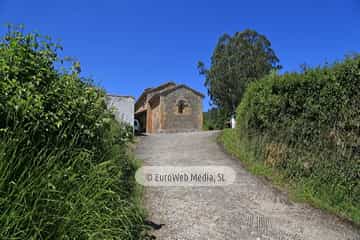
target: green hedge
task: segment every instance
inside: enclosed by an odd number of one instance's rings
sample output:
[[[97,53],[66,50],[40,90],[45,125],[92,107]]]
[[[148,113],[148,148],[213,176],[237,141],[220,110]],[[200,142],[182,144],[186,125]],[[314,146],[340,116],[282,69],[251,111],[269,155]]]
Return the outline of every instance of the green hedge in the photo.
[[[294,138],[298,137],[302,139],[303,137],[318,138],[323,131],[329,130],[333,130],[342,137],[350,136],[359,137],[360,110],[359,108],[360,100],[359,96],[360,92],[360,57],[346,59],[345,62],[322,68],[308,69],[303,73],[288,73],[280,76],[275,74],[269,76],[262,80],[250,85],[244,98],[237,112],[240,125],[248,122],[250,128],[258,130],[277,131],[282,128]]]
[[[272,74],[263,79],[249,85],[244,97],[237,110],[237,137],[251,141],[256,138],[261,139],[261,143],[258,159],[279,169],[291,180],[295,182],[306,181],[316,199],[326,203],[327,208],[332,209],[355,220],[360,222],[360,185],[359,181],[360,173],[360,56],[353,56],[333,65],[311,69],[306,69],[301,73],[287,73],[282,75]]]
[[[79,77],[79,64],[75,62],[70,70],[60,69],[61,63],[58,56],[59,46],[35,33],[24,34],[22,29],[10,29],[0,43],[0,239],[138,239],[142,229],[143,215],[138,205],[134,177],[136,164],[127,151],[128,135],[125,126],[120,126],[106,108],[104,91],[93,86],[91,82]]]

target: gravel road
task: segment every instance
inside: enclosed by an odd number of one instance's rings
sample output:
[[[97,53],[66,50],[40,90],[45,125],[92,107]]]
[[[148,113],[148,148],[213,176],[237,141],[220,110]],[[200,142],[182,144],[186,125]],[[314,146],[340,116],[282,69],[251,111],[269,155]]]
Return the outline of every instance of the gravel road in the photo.
[[[144,166],[193,166],[216,165],[227,166],[233,168],[236,174],[235,183],[227,186],[205,187],[146,187],[144,201],[149,214],[149,220],[157,224],[166,224],[159,229],[151,232],[158,240],[199,240],[206,239],[215,240],[219,239],[266,240],[360,240],[360,230],[331,215],[304,204],[300,204],[289,201],[285,194],[275,189],[271,185],[247,172],[241,165],[239,161],[226,154],[216,142],[216,137],[219,132],[213,131],[211,132],[200,132],[165,134],[158,134],[140,137],[136,150],[136,156],[144,162]]]

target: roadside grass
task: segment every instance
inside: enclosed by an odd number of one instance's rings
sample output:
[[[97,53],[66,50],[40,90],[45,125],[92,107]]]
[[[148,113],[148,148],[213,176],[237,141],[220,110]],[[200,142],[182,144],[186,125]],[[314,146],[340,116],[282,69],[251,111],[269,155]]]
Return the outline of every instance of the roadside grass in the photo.
[[[25,33],[23,29],[9,27],[9,31],[0,41],[0,226],[0,240],[36,239],[87,240],[96,239],[141,240],[144,230],[144,212],[141,206],[141,190],[135,180],[135,172],[140,164],[132,155],[128,145],[132,140],[132,129],[116,121],[112,113],[106,107],[106,92],[94,85],[91,81],[80,76],[80,67],[78,62],[71,62],[73,67],[68,69],[63,66],[58,51],[62,48],[48,38],[35,33]]]
[[[267,165],[264,160],[264,147],[267,140],[266,138],[256,138],[251,140],[245,137],[239,137],[239,134],[233,129],[226,129],[218,136],[218,142],[222,144],[227,152],[240,160],[243,165],[248,171],[257,176],[263,177],[271,182],[276,187],[287,192],[290,199],[297,202],[307,203],[317,208],[325,210],[338,216],[343,219],[349,220],[358,225],[360,224],[360,207],[346,195],[345,191],[342,192],[340,188],[321,180],[319,177],[310,175],[306,177],[291,177],[284,169]]]
[[[59,147],[46,145],[39,149],[30,147],[25,147],[13,137],[1,139],[0,150],[0,239],[135,239],[140,239],[144,229],[143,220],[145,214],[141,206],[142,190],[135,182],[134,175],[139,163],[128,150],[126,145],[113,143],[101,156],[97,156],[90,151],[73,146]]]

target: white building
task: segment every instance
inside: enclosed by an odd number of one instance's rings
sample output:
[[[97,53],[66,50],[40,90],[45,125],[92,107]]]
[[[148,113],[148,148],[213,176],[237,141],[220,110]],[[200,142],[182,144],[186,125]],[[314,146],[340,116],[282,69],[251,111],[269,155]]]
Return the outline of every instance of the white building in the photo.
[[[113,110],[115,117],[117,121],[126,123],[133,127],[134,127],[134,107],[135,101],[134,97],[130,96],[122,96],[110,94],[106,95],[106,100],[108,108]]]

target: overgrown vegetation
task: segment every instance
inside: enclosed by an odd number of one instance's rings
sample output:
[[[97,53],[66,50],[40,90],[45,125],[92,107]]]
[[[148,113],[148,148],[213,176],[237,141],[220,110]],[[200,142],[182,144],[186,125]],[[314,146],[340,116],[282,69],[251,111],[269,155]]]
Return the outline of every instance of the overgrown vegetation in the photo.
[[[203,114],[203,122],[204,120],[203,129],[206,130],[217,130],[225,128],[227,126],[227,122],[229,121],[226,113],[220,109],[218,108],[212,108],[205,112]]]
[[[234,133],[226,132],[222,139],[229,150],[237,155],[251,167],[254,171],[267,176],[278,182],[287,182],[296,197],[309,202],[319,207],[327,209],[360,224],[360,107],[360,56],[353,56],[340,63],[336,63],[330,66],[306,69],[301,73],[289,73],[282,75],[272,74],[259,81],[250,84],[237,111],[237,128]]]
[[[0,43],[0,239],[138,239],[142,227],[143,215],[139,207],[137,191],[134,179],[136,164],[127,151],[127,144],[131,135],[115,121],[112,115],[106,108],[104,92],[79,76],[80,66],[76,61],[70,70],[58,70],[61,63],[57,52],[62,48],[36,33],[24,33],[22,29],[11,28]]]

